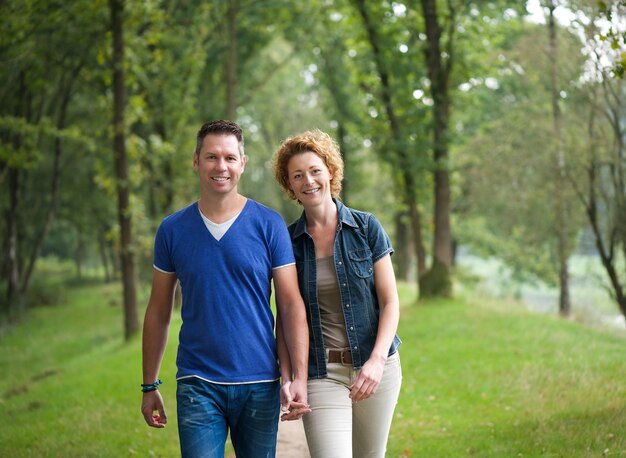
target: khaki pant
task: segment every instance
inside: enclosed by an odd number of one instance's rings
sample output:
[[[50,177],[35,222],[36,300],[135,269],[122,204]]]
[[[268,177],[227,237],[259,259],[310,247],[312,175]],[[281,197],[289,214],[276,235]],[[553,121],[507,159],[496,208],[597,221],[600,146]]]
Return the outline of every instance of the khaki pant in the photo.
[[[402,376],[399,354],[397,352],[388,358],[381,382],[374,396],[354,404],[349,397],[349,387],[354,381],[358,373],[349,366],[345,366],[339,363],[327,364],[328,378],[308,380],[308,401],[312,411],[303,417],[308,446],[312,458],[348,458],[385,457],[386,445],[394,411],[400,390]]]

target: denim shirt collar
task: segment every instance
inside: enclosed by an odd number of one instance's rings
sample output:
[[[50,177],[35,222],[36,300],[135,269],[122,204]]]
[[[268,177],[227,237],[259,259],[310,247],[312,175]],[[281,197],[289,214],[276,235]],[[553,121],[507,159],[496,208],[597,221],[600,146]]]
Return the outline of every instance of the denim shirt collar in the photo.
[[[337,205],[338,213],[339,227],[345,224],[352,227],[359,227],[355,220],[352,214],[344,204],[339,200],[333,197],[333,202]],[[304,234],[308,234],[307,227],[306,216],[304,210],[298,220],[297,220],[295,229],[293,233],[293,239],[298,238]]]

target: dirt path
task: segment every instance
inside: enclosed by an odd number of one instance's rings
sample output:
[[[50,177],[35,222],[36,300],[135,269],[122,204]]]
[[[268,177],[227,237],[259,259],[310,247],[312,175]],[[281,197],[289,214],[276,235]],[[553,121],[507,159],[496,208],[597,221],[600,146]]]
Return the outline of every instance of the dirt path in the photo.
[[[293,421],[280,422],[279,426],[276,458],[310,458],[306,441],[302,420]]]

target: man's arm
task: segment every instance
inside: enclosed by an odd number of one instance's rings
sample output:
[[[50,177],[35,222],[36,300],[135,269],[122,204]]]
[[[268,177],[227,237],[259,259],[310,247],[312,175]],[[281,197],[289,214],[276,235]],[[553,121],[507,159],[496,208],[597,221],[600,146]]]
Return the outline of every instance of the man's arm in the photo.
[[[177,278],[175,274],[164,273],[153,268],[152,290],[144,320],[142,345],[143,351],[143,384],[153,384],[157,380],[168,337],[169,327],[172,311],[174,294]],[[143,393],[141,410],[147,424],[152,427],[163,428],[167,422],[167,418],[164,407],[163,400],[158,390],[154,390]]]
[[[295,415],[290,415],[283,419],[293,419],[298,418],[309,411],[307,401],[308,358],[309,346],[309,339],[305,308],[298,285],[296,265],[291,265],[273,270],[273,276],[276,295],[276,301],[279,323],[277,327],[277,340],[279,354],[284,360],[288,353],[290,366],[281,367],[281,376],[290,378],[291,382],[289,389],[292,399],[289,407],[297,409],[291,412]],[[296,406],[295,403],[299,403],[307,407]],[[280,341],[284,337],[284,343]]]
[[[282,322],[279,309],[277,310],[276,319],[276,341],[281,379],[280,401],[281,403],[281,416],[289,411],[289,407],[292,401],[292,397],[290,389],[292,378],[291,362],[289,352],[286,344],[282,327]]]
[[[278,308],[276,319],[276,339],[278,356],[282,383],[291,382],[293,373],[291,367],[290,355],[285,341],[282,322],[279,309]]]

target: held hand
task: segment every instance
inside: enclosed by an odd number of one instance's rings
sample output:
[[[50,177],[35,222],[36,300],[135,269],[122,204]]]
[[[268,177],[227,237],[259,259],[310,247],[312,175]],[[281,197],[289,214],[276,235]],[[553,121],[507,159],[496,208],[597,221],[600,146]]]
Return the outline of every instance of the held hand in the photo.
[[[288,421],[300,419],[302,416],[311,411],[307,403],[307,386],[305,380],[296,380],[283,384],[281,391],[281,421]],[[290,399],[289,403],[286,407],[283,403],[283,391],[286,387],[288,390]],[[284,386],[289,383],[288,387]]]
[[[350,388],[351,392],[349,396],[354,403],[367,399],[375,394],[382,379],[383,374],[386,361],[386,358],[377,358],[373,356],[368,359],[359,372],[356,379]]]
[[[280,416],[281,421],[288,421],[297,420],[307,413],[309,413],[311,410],[308,405],[301,403],[296,402],[292,402],[291,407],[285,410],[281,406],[281,418]]]
[[[159,428],[164,428],[167,422],[167,416],[164,407],[163,400],[159,391],[155,390],[143,393],[143,399],[141,409],[143,415],[146,422],[150,427]]]
[[[281,386],[280,393],[281,415],[281,417],[284,413],[289,412],[289,407],[291,403],[292,399],[292,395],[290,391],[291,381],[285,381]]]
[[[306,379],[302,380],[303,379],[296,379],[291,382],[289,389],[292,397],[292,401],[293,401],[307,405],[307,383]]]

